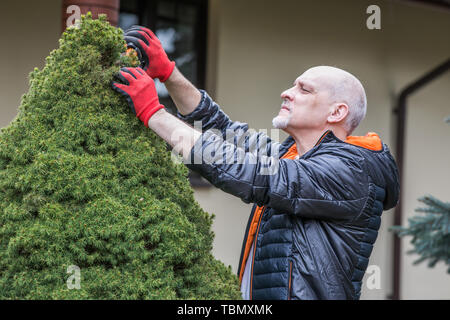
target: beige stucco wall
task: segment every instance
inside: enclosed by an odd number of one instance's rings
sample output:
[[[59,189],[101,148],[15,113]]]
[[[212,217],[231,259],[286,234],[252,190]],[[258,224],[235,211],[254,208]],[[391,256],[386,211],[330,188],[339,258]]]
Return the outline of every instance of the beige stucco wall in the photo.
[[[382,30],[370,30],[366,29],[366,6],[375,3],[367,1],[310,1],[282,0],[262,3],[257,0],[213,0],[210,19],[215,27],[209,38],[214,68],[210,68],[209,83],[216,99],[232,119],[247,122],[255,129],[271,129],[271,118],[277,113],[280,105],[280,93],[291,85],[294,79],[306,69],[315,65],[332,65],[348,70],[357,76],[365,86],[368,99],[368,115],[355,134],[361,135],[369,131],[376,131],[390,147],[395,151],[395,120],[392,113],[394,96],[407,84],[444,60],[450,52],[450,43],[443,36],[450,31],[450,13],[430,7],[413,5],[398,1],[376,1],[381,9]],[[428,192],[446,201],[450,199],[449,188],[450,126],[443,124],[442,117],[450,115],[449,74],[410,99],[407,133],[407,158],[404,188],[405,218],[413,215],[418,204],[416,198]],[[236,269],[238,262],[243,235],[251,206],[218,190],[196,190],[196,197],[203,207],[217,216],[214,226],[216,237],[214,250],[217,257]],[[407,299],[450,298],[450,278],[442,266],[432,269],[422,266],[411,266],[413,257],[403,254],[401,297]],[[392,234],[386,230],[393,224],[393,209],[384,213],[380,233],[369,264],[380,267],[381,288],[368,290],[364,282],[362,299],[385,299],[392,292]],[[403,241],[403,253],[408,249],[409,238]]]
[[[49,52],[57,47],[61,31],[61,0],[41,0],[39,1],[0,1],[0,38],[2,42],[0,54],[0,127],[4,127],[16,116],[21,97],[28,89],[28,74],[36,67],[42,67]]]
[[[405,179],[403,183],[404,200],[403,211],[403,224],[408,225],[407,219],[418,214],[413,210],[423,206],[417,199],[429,193],[446,202],[450,202],[450,125],[444,123],[444,119],[450,115],[450,72],[447,73],[409,97],[405,147]],[[450,57],[450,42],[444,37],[450,33],[450,11],[445,12],[418,5],[409,5],[404,7],[394,6],[392,12],[392,30],[390,42],[394,44],[392,53],[389,57],[387,68],[392,92],[397,92],[404,86]],[[416,266],[411,265],[413,261],[417,260],[418,256],[405,254],[413,247],[410,243],[411,237],[402,240],[402,264],[401,291],[403,299],[450,299],[450,276],[446,272],[445,263],[440,263],[433,269],[428,268],[426,262]]]
[[[412,5],[397,1],[376,1],[382,12],[382,30],[368,31],[365,26],[367,1],[309,1],[289,0],[265,1],[263,6],[259,0],[210,0],[210,24],[208,40],[207,88],[233,119],[249,122],[254,129],[271,128],[270,123],[280,104],[279,94],[302,72],[309,67],[323,64],[341,67],[357,75],[366,87],[369,104],[367,117],[355,134],[364,134],[368,131],[377,131],[392,150],[395,131],[392,113],[393,97],[408,83],[445,59],[450,51],[450,43],[443,38],[450,30],[449,13],[428,7]],[[35,66],[42,67],[49,52],[56,47],[60,32],[61,0],[43,0],[26,2],[0,1],[0,32],[3,42],[0,58],[0,127],[7,125],[16,115],[21,95],[27,91],[27,75]],[[403,185],[405,222],[419,204],[416,200],[421,195],[429,193],[449,202],[449,164],[450,152],[448,138],[450,127],[442,122],[442,118],[450,113],[449,100],[450,77],[448,74],[411,97],[408,115],[405,180]],[[213,253],[236,271],[243,235],[251,206],[216,189],[200,189],[194,194],[204,209],[216,215],[214,230],[216,234]],[[402,298],[450,298],[450,279],[442,265],[430,270],[425,265],[411,266],[415,256],[402,255]],[[393,210],[385,212],[379,236],[369,264],[379,266],[381,271],[381,290],[368,290],[365,285],[362,299],[384,299],[391,292],[392,236],[386,229],[392,224]],[[403,241],[403,252],[409,248],[409,238]]]

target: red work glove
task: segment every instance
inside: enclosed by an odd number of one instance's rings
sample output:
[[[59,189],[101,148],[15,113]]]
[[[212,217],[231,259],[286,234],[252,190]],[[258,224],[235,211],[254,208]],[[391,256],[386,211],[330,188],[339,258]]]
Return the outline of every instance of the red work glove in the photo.
[[[145,72],[142,68],[122,68],[118,75],[118,76],[125,84],[114,82],[112,84],[113,89],[125,96],[130,107],[138,118],[143,121],[145,126],[148,127],[148,122],[155,112],[165,107],[161,104],[160,104],[154,82]]]
[[[152,79],[158,78],[161,82],[165,82],[169,78],[173,71],[175,66],[175,62],[170,61],[159,40],[153,32],[145,27],[137,26],[133,26],[124,33],[124,38],[127,43],[128,47],[134,48],[138,52],[142,67]]]

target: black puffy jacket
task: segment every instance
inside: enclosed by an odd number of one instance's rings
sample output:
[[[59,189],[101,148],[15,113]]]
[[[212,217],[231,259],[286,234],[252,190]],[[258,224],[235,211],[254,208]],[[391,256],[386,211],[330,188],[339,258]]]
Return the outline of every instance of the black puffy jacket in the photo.
[[[295,151],[294,141],[291,136],[281,144],[270,139],[267,135],[250,131],[247,124],[231,121],[205,92],[201,90],[202,99],[199,105],[191,114],[184,116],[178,113],[179,118],[192,124],[196,121],[202,121],[203,134],[191,151],[192,163],[187,166],[199,173],[215,186],[242,199],[245,203],[255,203],[249,219],[240,260],[238,274],[241,278],[251,243],[255,246],[251,276],[250,299],[359,299],[361,291],[361,284],[380,225],[382,211],[392,208],[397,204],[399,193],[398,171],[395,162],[386,145],[381,142],[376,134],[347,141],[340,140],[330,131],[325,132],[314,147],[298,159],[279,159],[290,149]]]

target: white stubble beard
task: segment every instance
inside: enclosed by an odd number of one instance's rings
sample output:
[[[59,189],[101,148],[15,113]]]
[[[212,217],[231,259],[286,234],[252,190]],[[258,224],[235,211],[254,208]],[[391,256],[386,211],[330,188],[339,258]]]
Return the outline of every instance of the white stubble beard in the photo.
[[[286,129],[289,124],[289,122],[291,118],[291,112],[288,117],[282,116],[279,115],[274,118],[273,117],[272,123],[273,127],[277,129]]]

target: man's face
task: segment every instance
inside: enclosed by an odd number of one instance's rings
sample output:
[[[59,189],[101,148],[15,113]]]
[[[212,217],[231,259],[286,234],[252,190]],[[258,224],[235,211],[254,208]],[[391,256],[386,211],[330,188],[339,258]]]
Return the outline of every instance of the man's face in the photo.
[[[278,115],[274,120],[274,125],[290,134],[293,130],[304,129],[321,129],[326,127],[327,119],[331,111],[329,83],[331,76],[313,68],[308,70],[298,77],[294,82],[293,87],[286,90],[281,94],[282,102],[281,108]]]

